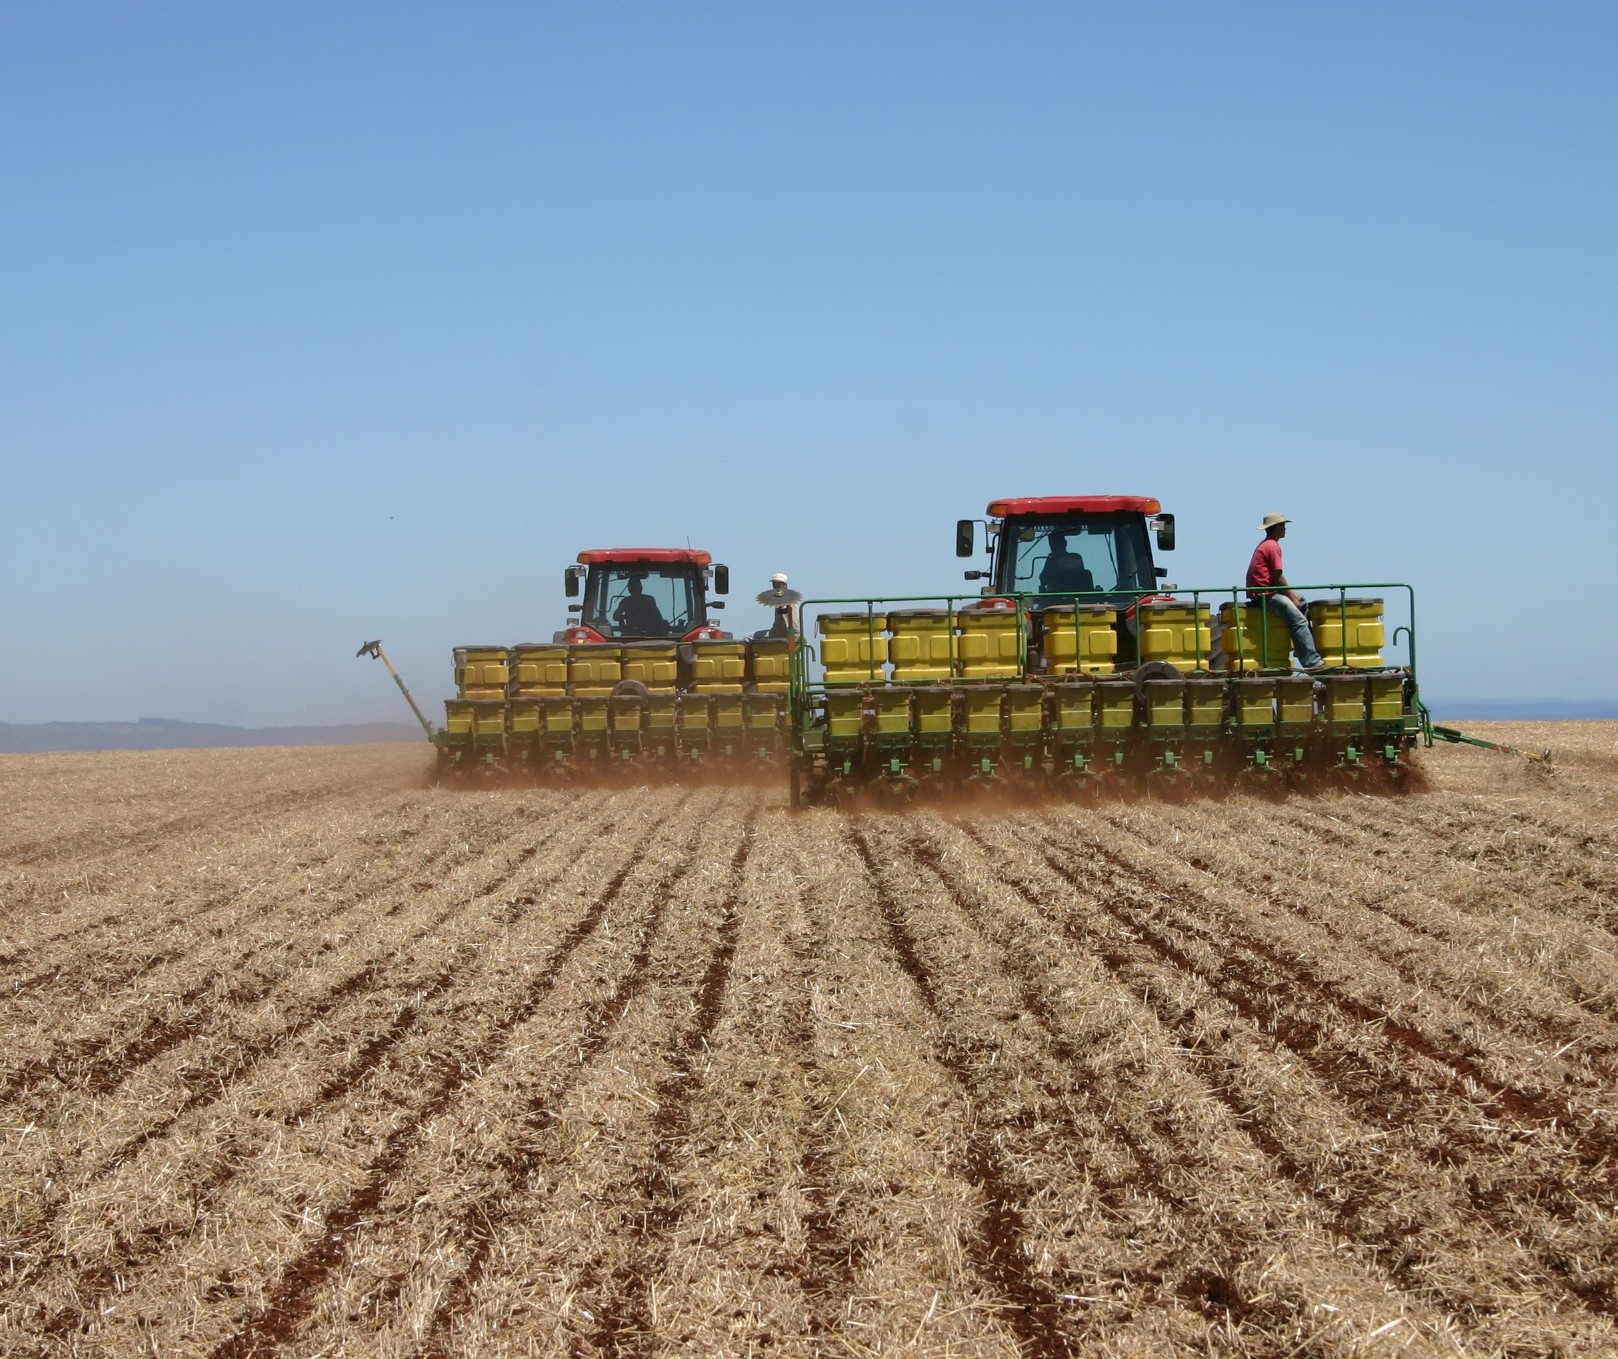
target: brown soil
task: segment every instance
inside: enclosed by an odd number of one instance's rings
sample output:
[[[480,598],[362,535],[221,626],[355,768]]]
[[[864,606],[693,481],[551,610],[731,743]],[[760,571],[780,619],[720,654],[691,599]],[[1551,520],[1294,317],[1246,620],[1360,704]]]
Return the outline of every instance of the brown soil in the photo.
[[[0,1354],[27,1356],[954,1355],[1613,1355],[1618,1339],[1618,723],[1478,726],[1496,739],[1557,752],[1553,771],[1464,746],[1423,753],[1424,791],[1190,801],[787,812],[783,788],[447,789],[427,786],[425,751],[411,747],[0,757]]]

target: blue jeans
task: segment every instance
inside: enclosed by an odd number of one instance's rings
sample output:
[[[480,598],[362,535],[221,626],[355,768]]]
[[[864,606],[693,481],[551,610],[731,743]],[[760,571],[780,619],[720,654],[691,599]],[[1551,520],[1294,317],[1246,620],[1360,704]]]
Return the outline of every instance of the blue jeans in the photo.
[[[1293,650],[1301,667],[1308,669],[1320,665],[1323,659],[1316,648],[1309,622],[1303,613],[1285,593],[1272,593],[1262,596],[1265,607],[1283,620],[1290,634]]]

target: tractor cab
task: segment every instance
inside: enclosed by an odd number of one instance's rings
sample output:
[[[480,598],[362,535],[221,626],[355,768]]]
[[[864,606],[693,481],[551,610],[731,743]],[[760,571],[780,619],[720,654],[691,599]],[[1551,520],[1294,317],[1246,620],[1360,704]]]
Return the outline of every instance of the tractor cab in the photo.
[[[567,608],[579,617],[555,639],[568,642],[709,638],[723,635],[709,619],[708,610],[724,608],[723,602],[708,600],[709,583],[718,594],[728,593],[728,568],[714,562],[705,550],[670,548],[611,548],[583,550],[565,572],[564,589],[568,597],[583,599]]]
[[[987,506],[988,521],[958,520],[956,555],[970,558],[977,549],[976,526],[985,524],[984,549],[992,553],[990,569],[965,572],[968,580],[987,580],[983,594],[1032,596],[1031,605],[1072,601],[1075,595],[1088,601],[1132,605],[1141,595],[1155,591],[1167,571],[1154,563],[1152,548],[1168,551],[1174,547],[1174,521],[1154,498],[1123,496],[1013,498],[993,501]]]

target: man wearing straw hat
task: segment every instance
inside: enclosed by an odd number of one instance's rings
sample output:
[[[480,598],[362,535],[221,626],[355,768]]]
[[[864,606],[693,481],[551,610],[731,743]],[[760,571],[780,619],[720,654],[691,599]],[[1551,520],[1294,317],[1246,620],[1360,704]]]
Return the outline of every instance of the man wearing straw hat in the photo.
[[[1308,620],[1302,610],[1302,600],[1287,584],[1284,574],[1281,544],[1289,519],[1278,512],[1264,515],[1261,527],[1265,537],[1252,554],[1246,577],[1249,601],[1261,603],[1284,622],[1292,638],[1292,648],[1302,669],[1312,672],[1324,669],[1324,662],[1316,647]]]
[[[769,637],[784,637],[796,634],[800,631],[799,605],[803,597],[801,593],[788,588],[788,577],[783,571],[772,574],[770,588],[757,596],[757,602],[772,608],[774,612],[772,625],[768,632]]]

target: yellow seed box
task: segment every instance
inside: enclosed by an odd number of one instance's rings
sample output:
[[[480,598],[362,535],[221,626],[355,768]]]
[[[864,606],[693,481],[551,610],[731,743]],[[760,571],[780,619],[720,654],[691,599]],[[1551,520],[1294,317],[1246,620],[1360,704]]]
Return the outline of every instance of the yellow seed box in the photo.
[[[816,622],[821,636],[820,657],[828,684],[880,681],[885,678],[884,666],[888,659],[888,640],[885,634],[888,621],[886,613],[858,613],[821,614]]]
[[[1043,648],[1047,669],[1054,673],[1078,672],[1088,674],[1111,673],[1116,668],[1118,641],[1116,628],[1117,612],[1112,606],[1097,604],[1065,604],[1046,607],[1041,614]]]
[[[1382,600],[1365,598],[1313,600],[1308,604],[1307,612],[1317,648],[1328,665],[1361,668],[1377,668],[1383,665],[1382,653],[1385,642]]]
[[[1220,625],[1220,649],[1225,659],[1224,669],[1239,672],[1288,669],[1291,641],[1287,627],[1279,615],[1261,605],[1251,604],[1238,605],[1228,602],[1221,605],[1218,614]]]
[[[893,679],[902,682],[914,682],[947,680],[952,676],[954,667],[955,639],[953,621],[948,610],[935,608],[891,610],[887,618],[893,634],[889,642],[889,656],[893,664]]]
[[[1212,647],[1211,613],[1208,604],[1172,600],[1143,602],[1137,608],[1136,622],[1140,643],[1140,662],[1163,661],[1181,670],[1205,669],[1210,667]],[[1134,657],[1121,657],[1121,663],[1133,666]]]

